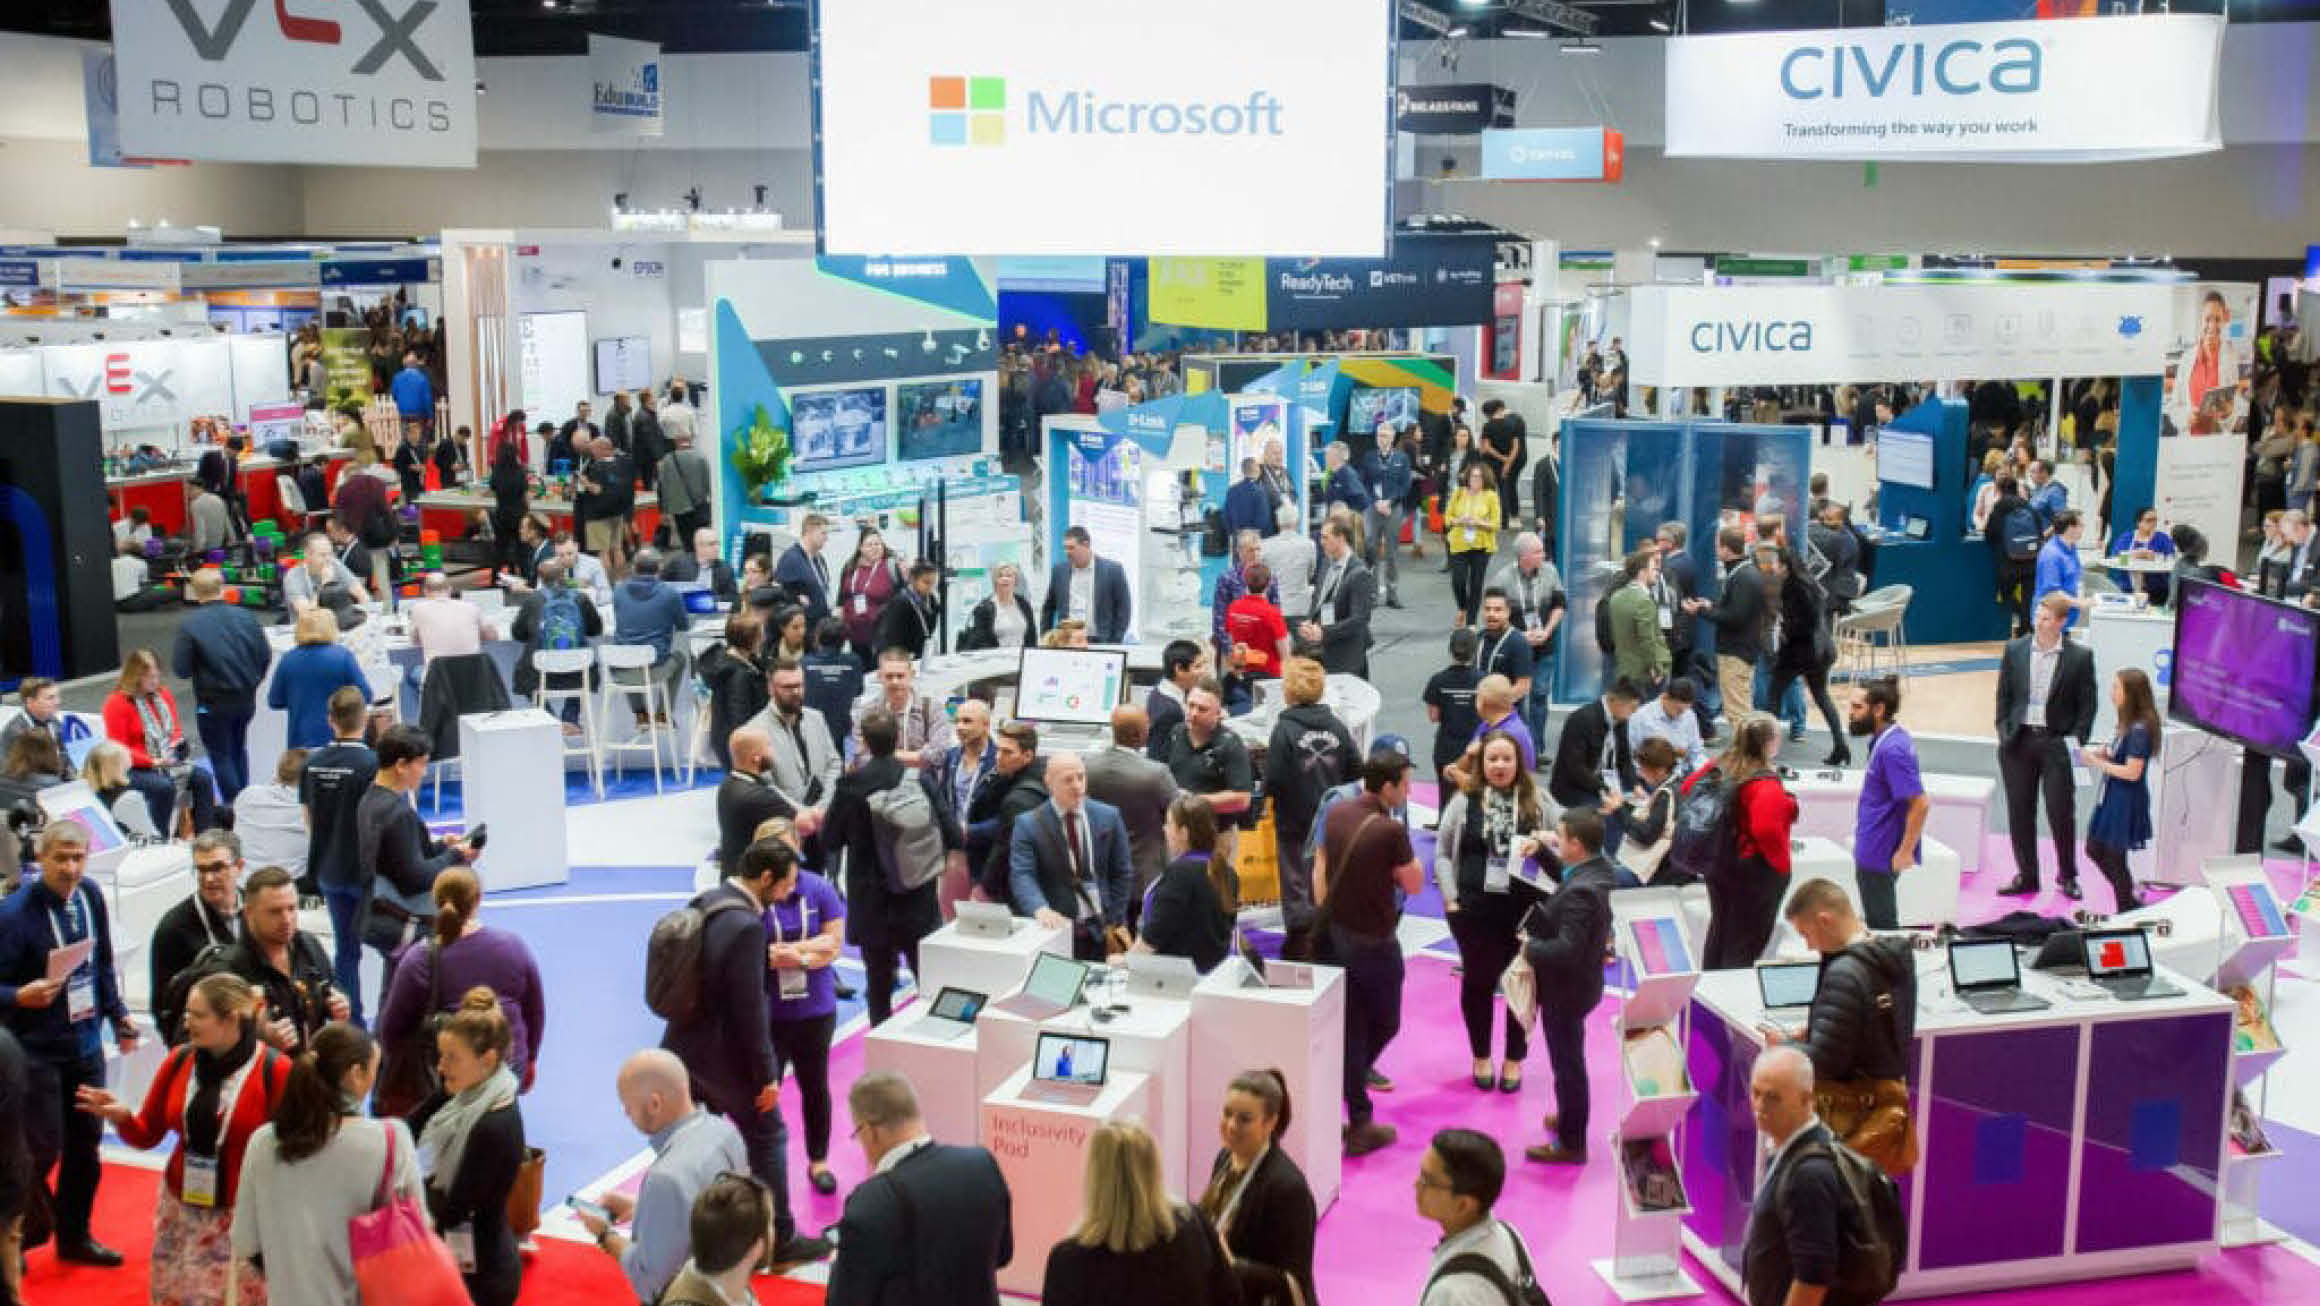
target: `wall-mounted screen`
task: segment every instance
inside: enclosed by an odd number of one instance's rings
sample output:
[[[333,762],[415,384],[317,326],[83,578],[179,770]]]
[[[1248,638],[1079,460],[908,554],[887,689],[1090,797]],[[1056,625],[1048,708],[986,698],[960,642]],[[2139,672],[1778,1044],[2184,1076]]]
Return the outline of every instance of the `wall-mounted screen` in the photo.
[[[882,386],[803,393],[792,398],[792,436],[796,450],[796,470],[803,473],[879,464],[886,459],[888,447],[887,393]]]
[[[1346,428],[1347,433],[1373,434],[1383,425],[1398,432],[1404,425],[1418,421],[1421,408],[1419,387],[1375,387],[1357,386],[1350,392]]]
[[[622,391],[640,391],[652,386],[652,361],[650,339],[644,335],[598,339],[594,344],[594,389],[597,394],[610,395]]]
[[[2180,582],[2167,715],[2273,756],[2297,758],[2298,744],[2312,725],[2316,646],[2320,648],[2320,613],[2203,582]]]
[[[1926,490],[1934,490],[1936,477],[1933,436],[1924,433],[1903,431],[1887,427],[1879,430],[1876,449],[1878,479],[1882,482]]]
[[[983,451],[983,382],[979,377],[945,381],[900,383],[896,386],[895,418],[899,460],[904,461],[971,455]]]

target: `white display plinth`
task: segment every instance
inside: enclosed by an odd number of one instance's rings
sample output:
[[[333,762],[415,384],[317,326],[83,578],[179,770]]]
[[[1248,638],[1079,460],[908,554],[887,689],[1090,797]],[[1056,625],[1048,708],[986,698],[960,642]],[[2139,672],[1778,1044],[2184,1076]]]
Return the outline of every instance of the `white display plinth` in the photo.
[[[895,1013],[889,1020],[867,1031],[864,1041],[864,1069],[901,1074],[914,1087],[928,1131],[938,1142],[965,1143],[975,1138],[981,1095],[976,1092],[976,1067],[979,1030],[971,1030],[954,1039],[936,1038],[921,1027],[931,1006],[931,996]]]
[[[1031,1022],[1002,1011],[987,1008],[977,1023],[976,1084],[986,1095],[1004,1084],[1008,1077],[1031,1063],[1039,1031],[1108,1038],[1110,1073],[1137,1072],[1150,1078],[1150,1104],[1142,1119],[1160,1148],[1165,1179],[1171,1192],[1184,1193],[1186,1189],[1186,1092],[1192,1006],[1189,1002],[1139,996],[1130,1002],[1129,1009],[1101,1022],[1094,1019],[1092,1007],[1084,1005],[1041,1022]]]
[[[1076,1229],[1082,1216],[1086,1149],[1097,1126],[1134,1117],[1150,1120],[1151,1089],[1146,1075],[1120,1070],[1115,1062],[1108,1080],[1092,1102],[1083,1106],[1022,1099],[1031,1079],[1029,1065],[1021,1066],[981,1102],[979,1142],[999,1164],[1010,1194],[1014,1256],[997,1274],[998,1286],[1005,1292],[1036,1297],[1043,1289],[1047,1251]],[[1182,1193],[1181,1186],[1171,1183],[1170,1192]]]
[[[2106,743],[2116,731],[2116,719],[2107,688],[2114,673],[2130,666],[2144,671],[2153,689],[2156,704],[2163,714],[2167,704],[2170,667],[2166,664],[2173,648],[2174,616],[2172,612],[2103,603],[2093,607],[2075,638],[2085,643],[2094,654],[2097,683],[2106,689],[2096,697],[2096,713],[2091,740]]]
[[[1227,1087],[1233,1077],[1252,1069],[1278,1068],[1286,1081],[1291,1103],[1291,1128],[1281,1144],[1304,1173],[1318,1211],[1326,1211],[1339,1193],[1344,1165],[1337,1105],[1342,1093],[1346,989],[1341,968],[1314,965],[1312,989],[1241,988],[1242,967],[1229,961],[1205,978],[1194,989],[1191,1004],[1191,1037],[1186,1097],[1185,1164],[1195,1190],[1205,1184],[1220,1142],[1216,1131]]]
[[[149,944],[162,917],[196,890],[189,844],[170,843],[129,847],[118,851],[112,868],[103,874],[92,870],[88,879],[102,893],[111,925],[116,966],[124,998],[134,1010],[147,1010],[149,1001]]]
[[[2199,870],[2210,860],[2234,853],[2234,822],[2229,816],[2237,810],[2243,762],[2242,749],[2194,727],[2171,724],[2163,731],[2163,742],[2157,762],[2145,769],[2151,788],[2153,839],[2150,846],[2128,853],[2129,870],[2136,881],[2196,886],[2204,881]],[[2099,787],[2080,790],[2081,820],[2089,818],[2099,800]],[[2097,734],[2094,739],[2107,743],[2108,736]]]
[[[1035,956],[1041,951],[1070,956],[1070,926],[1045,927],[1028,918],[1014,918],[1012,933],[1002,940],[963,933],[957,920],[950,921],[920,942],[916,987],[930,999],[946,987],[955,987],[997,998],[1017,991],[1025,981]]]
[[[1991,807],[1997,800],[1998,784],[1994,778],[1928,773],[1920,775],[1931,804],[1924,833],[1958,852],[1964,872],[1981,871],[1985,832],[1990,828]],[[1825,779],[1817,772],[1809,773],[1789,785],[1801,808],[1794,832],[1799,836],[1817,836],[1844,844],[1852,837],[1865,771],[1847,770],[1841,779]]]
[[[1899,876],[1895,889],[1898,924],[1903,927],[1924,927],[1955,923],[1962,875],[1959,854],[1929,834],[1922,839],[1920,864]],[[1786,920],[1787,901],[1800,885],[1813,878],[1825,878],[1841,886],[1857,913],[1862,911],[1854,862],[1849,846],[1839,847],[1820,839],[1806,839],[1804,849],[1792,852],[1792,877],[1784,894],[1775,933],[1775,948],[1786,953],[1802,943]]]
[[[469,829],[488,823],[490,837],[475,867],[486,892],[564,883],[569,880],[561,726],[556,718],[536,707],[461,716],[459,721],[464,822]]]

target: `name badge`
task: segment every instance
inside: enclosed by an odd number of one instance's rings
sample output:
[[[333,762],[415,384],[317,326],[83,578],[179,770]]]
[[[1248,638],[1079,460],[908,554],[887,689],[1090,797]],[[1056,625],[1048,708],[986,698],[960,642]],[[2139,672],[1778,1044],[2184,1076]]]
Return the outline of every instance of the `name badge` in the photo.
[[[75,1023],[94,1018],[98,1013],[94,980],[84,974],[68,980],[68,1020]]]
[[[1526,629],[1535,631],[1541,629],[1545,624],[1541,614],[1534,609],[1525,609],[1524,620]]]
[[[778,995],[782,1000],[802,1000],[808,995],[808,972],[803,969],[782,969],[777,971]]]
[[[186,1205],[201,1209],[212,1209],[216,1207],[219,1194],[220,1164],[217,1158],[198,1154],[188,1150],[184,1155],[181,1188],[181,1199]]]
[[[1659,625],[1662,630],[1672,629],[1674,622],[1674,614],[1671,608],[1663,606],[1658,609],[1658,617]]]
[[[1504,854],[1488,857],[1485,867],[1484,888],[1485,893],[1504,893],[1508,891],[1512,876],[1512,859]]]
[[[457,1260],[461,1274],[474,1274],[478,1268],[473,1229],[471,1225],[459,1225],[444,1231],[445,1243]]]
[[[868,605],[866,595],[859,593],[853,596],[852,603],[853,612],[858,615],[863,615],[867,613]]]

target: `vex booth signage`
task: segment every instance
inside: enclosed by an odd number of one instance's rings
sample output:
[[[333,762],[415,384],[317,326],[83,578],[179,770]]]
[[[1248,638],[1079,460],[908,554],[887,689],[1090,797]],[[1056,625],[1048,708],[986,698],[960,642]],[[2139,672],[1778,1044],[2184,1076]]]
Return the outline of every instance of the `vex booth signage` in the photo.
[[[818,229],[826,254],[1383,256],[1389,220],[1393,6],[1385,0],[1173,0],[1162,23],[1146,0],[1085,0],[1056,21],[1025,24],[1021,0],[821,0],[815,11],[814,88]]]
[[[2044,21],[1773,32],[1674,38],[1666,43],[1666,153],[1675,157],[2064,161],[2166,157],[2221,149],[2216,87],[2225,19],[2219,14],[2171,14]]]
[[[350,4],[297,0],[212,0],[111,0],[111,18],[117,70],[119,143],[125,154],[168,158],[379,166],[473,167],[475,161],[477,101],[469,0],[355,0]]]
[[[1888,284],[1872,286],[1640,286],[1631,291],[1632,369],[1635,383],[1656,386],[1712,386],[2041,377],[2158,375],[2165,365],[2172,292],[2163,284],[2016,285]]]

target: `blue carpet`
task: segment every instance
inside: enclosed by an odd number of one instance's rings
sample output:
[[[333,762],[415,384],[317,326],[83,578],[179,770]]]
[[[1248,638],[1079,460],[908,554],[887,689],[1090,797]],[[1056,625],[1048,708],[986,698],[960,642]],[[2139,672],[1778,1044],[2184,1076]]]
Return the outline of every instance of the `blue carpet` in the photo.
[[[603,798],[597,797],[586,771],[571,771],[566,774],[565,802],[566,808],[618,800],[656,796],[654,775],[640,767],[621,777],[606,771]],[[436,786],[431,777],[417,791],[417,808],[430,821],[455,822],[462,811],[463,786],[459,779],[446,778],[441,787],[441,800],[438,804]],[[677,774],[663,772],[658,793],[664,795],[717,786],[725,774],[719,770],[697,770],[693,783],[688,787]]]

